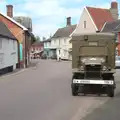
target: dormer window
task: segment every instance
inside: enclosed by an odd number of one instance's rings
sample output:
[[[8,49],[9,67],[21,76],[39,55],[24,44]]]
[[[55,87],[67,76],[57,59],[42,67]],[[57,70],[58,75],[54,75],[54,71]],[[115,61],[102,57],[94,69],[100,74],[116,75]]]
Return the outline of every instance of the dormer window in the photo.
[[[86,28],[86,21],[84,21],[84,28]]]

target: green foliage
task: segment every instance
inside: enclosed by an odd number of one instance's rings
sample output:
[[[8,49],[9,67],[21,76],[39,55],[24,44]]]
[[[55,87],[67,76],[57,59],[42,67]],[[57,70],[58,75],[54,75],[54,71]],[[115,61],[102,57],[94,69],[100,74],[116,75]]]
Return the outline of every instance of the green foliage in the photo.
[[[42,38],[44,42],[46,39],[45,37]]]
[[[31,39],[31,43],[33,44],[38,41],[41,41],[40,37],[38,36],[33,35]]]
[[[34,37],[36,38],[36,41],[41,41],[40,37],[38,36]]]

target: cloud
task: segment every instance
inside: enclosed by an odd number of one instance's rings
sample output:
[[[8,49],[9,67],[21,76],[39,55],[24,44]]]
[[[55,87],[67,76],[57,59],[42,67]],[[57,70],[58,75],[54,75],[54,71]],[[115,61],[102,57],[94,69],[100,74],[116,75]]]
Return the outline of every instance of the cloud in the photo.
[[[54,24],[35,24],[33,25],[35,30],[34,32],[36,35],[40,35],[42,38],[44,36],[48,38],[50,35],[54,35],[52,34],[57,30],[58,26]]]
[[[95,7],[103,8],[108,9],[110,8],[110,3],[106,3],[99,5],[98,3]]]
[[[76,0],[76,2],[82,2],[84,0]]]
[[[6,8],[5,10],[7,3],[8,2],[4,0],[0,0],[0,11],[4,12],[5,14],[6,10],[5,12]]]
[[[73,24],[74,24],[78,23],[81,13],[83,9],[84,5],[93,5],[93,3],[96,3],[95,0],[90,0],[93,2],[91,2],[88,0],[52,0],[21,0],[20,4],[18,1],[14,0],[12,2],[14,6],[14,15],[17,16],[28,16],[32,18],[33,22],[33,32],[37,35],[49,37],[50,34],[54,34],[59,27],[67,26],[66,25],[66,17],[72,16]],[[7,2],[2,0],[2,1],[0,0],[0,11],[2,11],[6,13],[5,10],[5,9]],[[97,5],[94,7],[100,7],[107,8],[110,6],[109,3],[106,3],[101,5]],[[68,4],[69,3],[71,4]]]
[[[79,8],[67,8],[62,6],[63,2],[65,5],[65,1],[63,0],[60,1],[56,0],[30,0],[32,1],[24,0],[26,1],[24,5],[23,6],[23,11],[27,11],[25,12],[29,14],[29,16],[33,18],[33,25],[34,31],[37,35],[46,36],[48,37],[50,34],[54,34],[56,32],[57,28],[62,26],[66,24],[66,20],[65,18],[70,16],[75,19],[79,20],[80,15],[81,13],[81,9]],[[16,15],[23,14],[21,13],[16,13]]]
[[[33,32],[38,35],[43,36],[47,36],[47,38],[50,34],[54,34],[59,27],[62,27],[66,25],[66,17],[70,16],[74,18],[74,19],[79,18],[81,12],[79,8],[68,8],[61,6],[64,4],[66,4],[66,1],[62,0],[61,1],[55,0],[24,0],[24,2],[19,2],[21,3],[15,4],[18,2],[13,2],[14,8],[14,16],[30,16],[32,18],[33,22]],[[2,4],[0,4],[0,10],[5,12],[4,13],[6,14],[6,6],[7,2],[2,2]]]

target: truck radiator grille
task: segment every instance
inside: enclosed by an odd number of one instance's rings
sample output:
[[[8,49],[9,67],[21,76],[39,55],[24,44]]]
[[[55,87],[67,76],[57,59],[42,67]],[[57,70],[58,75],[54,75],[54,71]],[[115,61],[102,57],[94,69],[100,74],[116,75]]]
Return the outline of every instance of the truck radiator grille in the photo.
[[[92,79],[97,78],[101,78],[101,71],[100,73],[101,69],[101,65],[86,65],[85,70],[86,71],[85,76],[87,79],[91,79],[92,77]]]

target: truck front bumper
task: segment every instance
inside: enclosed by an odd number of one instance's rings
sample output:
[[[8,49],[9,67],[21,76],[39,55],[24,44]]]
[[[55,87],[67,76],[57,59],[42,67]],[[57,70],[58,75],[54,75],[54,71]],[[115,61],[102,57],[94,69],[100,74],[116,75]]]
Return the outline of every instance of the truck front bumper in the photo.
[[[95,85],[93,84],[98,85],[114,85],[114,81],[112,80],[92,80],[78,79],[73,79],[73,84],[91,84]]]

